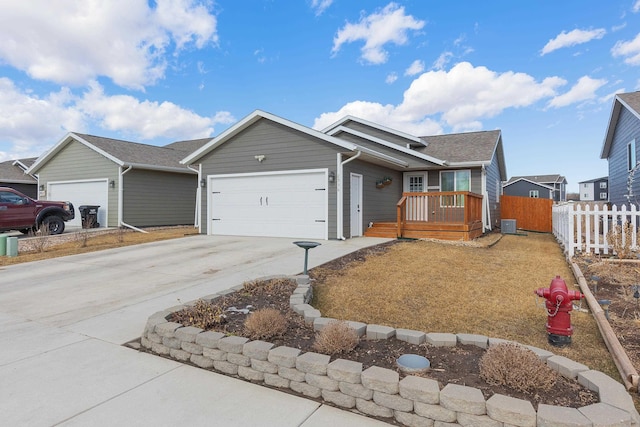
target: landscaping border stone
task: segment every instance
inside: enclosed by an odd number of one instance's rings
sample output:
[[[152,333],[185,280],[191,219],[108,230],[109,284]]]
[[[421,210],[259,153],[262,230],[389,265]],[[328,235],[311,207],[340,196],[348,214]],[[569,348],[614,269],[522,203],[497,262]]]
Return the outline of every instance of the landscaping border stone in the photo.
[[[284,346],[275,347],[270,343],[189,327],[168,320],[173,312],[178,311],[185,306],[178,306],[150,315],[140,341],[142,347],[150,351],[182,362],[188,361],[204,369],[213,370],[245,380],[291,391],[307,397],[322,399],[335,406],[377,417],[393,419],[406,426],[452,423],[459,425],[506,425],[523,426],[550,425],[561,427],[584,425],[640,427],[640,416],[624,386],[602,372],[591,370],[586,366],[542,349],[526,346],[551,368],[563,376],[573,379],[599,395],[600,403],[575,409],[540,404],[537,414],[530,402],[498,394],[485,401],[479,389],[451,384],[440,389],[437,381],[415,376],[407,376],[401,380],[397,371],[373,366],[363,371],[361,363],[340,359],[329,362],[331,357]],[[454,346],[458,344],[472,344],[485,349],[505,340],[470,334],[428,333],[353,322],[348,322],[366,339],[385,339],[393,337],[410,343],[425,342],[435,346]],[[308,276],[292,276],[298,285],[290,300],[291,307],[318,331],[335,319],[322,317],[320,312],[309,304],[313,292]]]

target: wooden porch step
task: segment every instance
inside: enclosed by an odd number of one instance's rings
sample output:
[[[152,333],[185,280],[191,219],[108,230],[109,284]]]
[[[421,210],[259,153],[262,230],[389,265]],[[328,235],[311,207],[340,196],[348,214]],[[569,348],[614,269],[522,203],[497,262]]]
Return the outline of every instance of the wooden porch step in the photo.
[[[394,222],[377,222],[372,225],[372,227],[368,227],[364,232],[364,236],[368,237],[397,238],[397,224]]]

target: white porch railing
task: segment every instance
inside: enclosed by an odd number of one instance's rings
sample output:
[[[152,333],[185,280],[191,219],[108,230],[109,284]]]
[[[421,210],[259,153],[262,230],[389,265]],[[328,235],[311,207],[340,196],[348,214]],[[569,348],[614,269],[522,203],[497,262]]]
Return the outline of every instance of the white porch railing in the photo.
[[[637,236],[640,213],[634,204],[629,210],[625,205],[619,209],[614,205],[610,210],[606,205],[602,207],[568,203],[554,205],[552,209],[553,234],[563,247],[566,255],[571,258],[578,252],[592,252],[596,254],[609,254],[611,250],[611,244],[608,239],[610,231],[614,229],[615,225],[630,223],[632,231],[629,236],[632,240],[630,247],[637,248]],[[628,237],[622,232],[623,245]]]

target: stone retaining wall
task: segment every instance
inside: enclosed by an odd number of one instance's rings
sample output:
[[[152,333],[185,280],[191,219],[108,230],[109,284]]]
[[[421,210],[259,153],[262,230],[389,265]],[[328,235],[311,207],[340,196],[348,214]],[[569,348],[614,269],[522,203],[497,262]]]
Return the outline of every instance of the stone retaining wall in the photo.
[[[301,395],[321,399],[338,407],[357,411],[372,416],[393,419],[406,426],[445,426],[449,425],[472,426],[640,426],[640,418],[631,398],[622,384],[601,372],[592,370],[586,366],[542,349],[527,346],[553,369],[566,377],[574,379],[587,388],[599,393],[600,403],[575,409],[540,404],[537,413],[530,402],[498,394],[486,400],[479,389],[455,384],[448,384],[440,389],[437,381],[417,376],[407,376],[401,379],[397,371],[373,366],[363,371],[361,363],[342,359],[330,361],[330,356],[283,346],[277,347],[266,341],[254,341],[244,338],[182,325],[167,320],[172,313],[186,307],[182,305],[156,313],[149,317],[141,339],[141,345],[155,353],[229,375],[279,388],[289,389]],[[485,336],[466,334],[430,333],[355,322],[349,322],[361,337],[368,339],[387,339],[392,337],[415,344],[428,343],[435,346],[454,346],[458,344],[472,344],[484,348],[506,341]],[[318,310],[309,305],[313,295],[308,276],[296,276],[298,286],[290,298],[291,307],[318,331],[334,319],[323,318]],[[202,299],[211,300],[223,294],[213,294]],[[226,292],[238,290],[241,286]]]

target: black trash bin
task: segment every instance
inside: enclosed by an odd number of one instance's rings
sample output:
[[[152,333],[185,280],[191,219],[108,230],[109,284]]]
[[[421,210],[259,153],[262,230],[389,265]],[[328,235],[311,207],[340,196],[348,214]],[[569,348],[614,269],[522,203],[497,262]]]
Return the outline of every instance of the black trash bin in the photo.
[[[82,205],[78,207],[81,217],[82,224],[82,228],[86,229],[91,228],[97,228],[101,225],[98,222],[98,213],[99,205]]]

